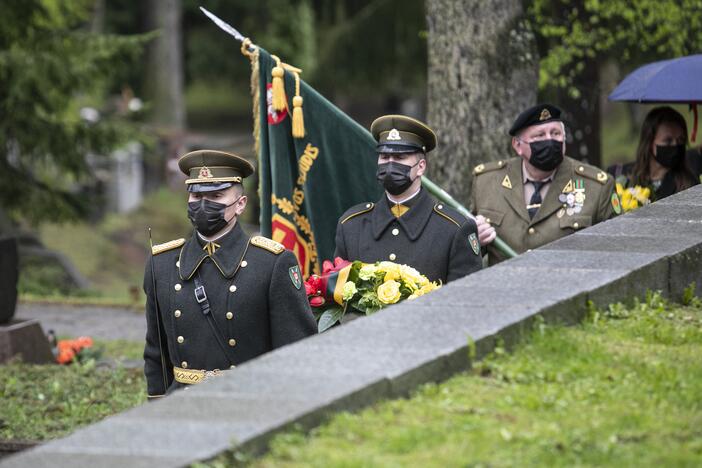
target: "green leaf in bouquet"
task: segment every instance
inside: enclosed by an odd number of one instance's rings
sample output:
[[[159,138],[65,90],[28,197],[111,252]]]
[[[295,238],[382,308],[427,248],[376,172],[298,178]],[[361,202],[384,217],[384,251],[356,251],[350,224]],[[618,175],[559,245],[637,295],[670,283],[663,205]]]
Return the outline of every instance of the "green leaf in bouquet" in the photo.
[[[359,272],[363,265],[363,263],[359,261],[354,261],[351,266],[347,280],[347,281],[351,281],[355,283],[359,283]]]
[[[319,317],[318,326],[318,333],[321,333],[325,331],[341,320],[345,312],[345,308],[337,307],[333,307],[328,309]]]

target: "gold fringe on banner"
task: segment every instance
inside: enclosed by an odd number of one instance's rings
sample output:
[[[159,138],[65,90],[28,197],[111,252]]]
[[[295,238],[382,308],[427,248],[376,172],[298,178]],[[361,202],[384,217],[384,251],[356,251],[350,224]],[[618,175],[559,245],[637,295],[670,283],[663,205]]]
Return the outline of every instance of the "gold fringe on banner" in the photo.
[[[251,79],[250,83],[252,100],[253,134],[255,145],[255,152],[258,158],[260,146],[260,86],[259,81],[260,77],[259,58],[259,50],[247,37],[242,43],[241,51],[243,55],[247,56],[251,63]]]
[[[303,104],[303,99],[300,94],[300,80],[299,73],[294,72],[295,82],[295,96],[293,99],[292,134],[294,138],[304,138],[305,134],[304,118],[302,106]]]

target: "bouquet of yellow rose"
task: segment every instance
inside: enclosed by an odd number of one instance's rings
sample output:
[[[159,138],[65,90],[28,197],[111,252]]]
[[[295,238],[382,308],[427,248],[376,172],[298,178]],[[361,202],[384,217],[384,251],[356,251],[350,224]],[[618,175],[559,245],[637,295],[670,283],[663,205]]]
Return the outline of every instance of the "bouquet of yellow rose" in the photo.
[[[640,207],[651,203],[651,190],[650,188],[637,185],[633,187],[624,188],[622,184],[618,182],[616,185],[616,190],[621,202],[621,206],[624,212],[632,211]]]
[[[318,318],[318,331],[322,332],[339,322],[349,307],[368,315],[376,312],[385,307],[407,299],[414,299],[440,287],[440,283],[431,281],[412,267],[387,261],[365,264],[359,261],[348,264],[339,264],[339,269],[329,269],[325,278],[312,276],[307,282],[308,299],[313,307],[320,307],[326,304],[331,305]]]

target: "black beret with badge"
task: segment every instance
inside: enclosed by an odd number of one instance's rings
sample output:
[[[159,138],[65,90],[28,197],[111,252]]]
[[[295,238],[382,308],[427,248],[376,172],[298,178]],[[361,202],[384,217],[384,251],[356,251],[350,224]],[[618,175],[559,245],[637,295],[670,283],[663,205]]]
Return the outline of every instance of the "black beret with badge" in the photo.
[[[215,150],[196,150],[183,155],[178,162],[180,170],[188,177],[185,182],[188,187],[188,192],[208,192],[227,189],[237,183],[242,183],[243,179],[254,173],[254,166],[244,158],[234,154]]]
[[[375,150],[379,153],[410,153],[421,152],[426,153],[436,148],[437,138],[433,130],[423,123],[410,117],[399,115],[387,115],[377,118],[371,125],[370,130],[374,138],[378,143]]]
[[[555,106],[548,104],[539,104],[524,111],[517,117],[509,131],[509,135],[515,136],[523,129],[530,126],[538,125],[554,121],[562,121],[561,116],[561,109]]]

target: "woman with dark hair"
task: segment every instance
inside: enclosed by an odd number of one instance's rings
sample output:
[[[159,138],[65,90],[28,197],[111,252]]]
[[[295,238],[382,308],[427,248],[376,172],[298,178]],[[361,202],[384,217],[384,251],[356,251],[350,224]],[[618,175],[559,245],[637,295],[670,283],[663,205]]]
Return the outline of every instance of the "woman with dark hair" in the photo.
[[[686,162],[686,145],[688,140],[687,125],[682,115],[669,106],[653,108],[647,115],[642,126],[635,162],[625,164],[617,164],[610,167],[606,170],[615,177],[616,181],[626,187],[642,186],[650,188],[653,195],[653,201],[663,198],[688,188],[699,183]]]

